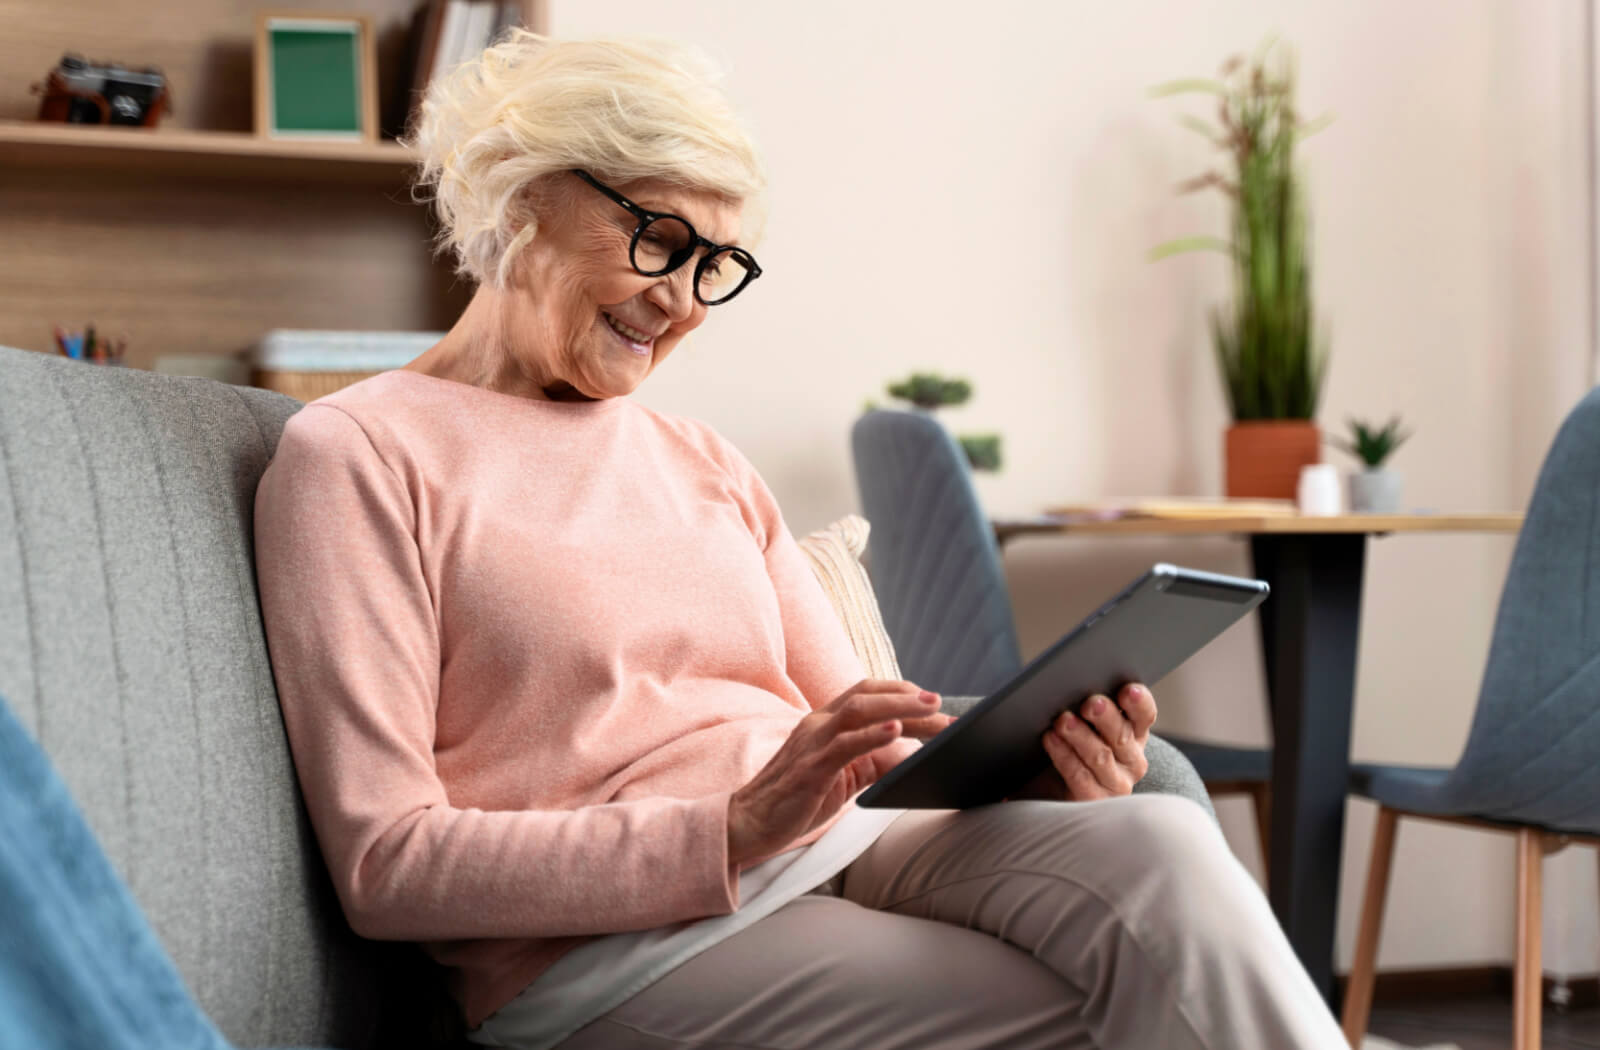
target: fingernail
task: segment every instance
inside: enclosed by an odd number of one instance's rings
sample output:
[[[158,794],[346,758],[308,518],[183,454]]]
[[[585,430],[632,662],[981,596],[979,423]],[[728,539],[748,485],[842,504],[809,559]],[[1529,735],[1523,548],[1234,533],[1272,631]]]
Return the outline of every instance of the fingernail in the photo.
[[[1061,717],[1061,721],[1069,725],[1075,724],[1078,720],[1076,714],[1068,709]]]
[[[929,691],[924,690],[920,695],[920,699],[925,703],[936,703],[940,700],[938,695]]]
[[[1102,697],[1096,696],[1090,700],[1089,706],[1092,713],[1099,714],[1103,712],[1105,708],[1106,702]]]

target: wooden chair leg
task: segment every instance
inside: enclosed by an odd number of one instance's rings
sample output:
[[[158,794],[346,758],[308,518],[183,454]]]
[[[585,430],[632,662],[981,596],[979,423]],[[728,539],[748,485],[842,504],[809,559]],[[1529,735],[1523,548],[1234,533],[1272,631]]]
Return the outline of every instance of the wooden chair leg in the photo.
[[[1260,783],[1251,786],[1250,793],[1252,797],[1260,847],[1263,881],[1268,878],[1270,870],[1271,818],[1271,791],[1270,784]]]
[[[1352,1050],[1358,1050],[1367,1028],[1371,1010],[1376,960],[1390,874],[1392,857],[1399,815],[1397,811],[1380,805],[1374,835],[1356,948],[1347,984],[1342,1019],[1343,1033]]]
[[[1544,854],[1543,834],[1537,830],[1522,829],[1517,832],[1517,894],[1516,949],[1514,977],[1514,1050],[1539,1050],[1541,1043],[1542,977],[1542,862]]]

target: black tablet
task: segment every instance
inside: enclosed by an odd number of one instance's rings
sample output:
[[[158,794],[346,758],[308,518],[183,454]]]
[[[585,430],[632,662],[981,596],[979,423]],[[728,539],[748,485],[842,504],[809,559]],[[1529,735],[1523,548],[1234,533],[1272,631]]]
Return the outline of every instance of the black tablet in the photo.
[[[1004,800],[1048,767],[1049,759],[1041,742],[1042,734],[1063,711],[1098,693],[1114,698],[1122,686],[1133,681],[1153,685],[1262,602],[1269,592],[1266,582],[1157,564],[1021,670],[1012,680],[978,704],[861,794],[856,804],[866,807],[905,808],[966,808]]]

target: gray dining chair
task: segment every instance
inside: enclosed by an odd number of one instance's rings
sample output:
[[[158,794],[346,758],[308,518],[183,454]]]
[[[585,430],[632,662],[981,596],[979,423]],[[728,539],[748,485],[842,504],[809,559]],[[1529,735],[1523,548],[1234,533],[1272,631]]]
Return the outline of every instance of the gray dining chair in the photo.
[[[1359,764],[1352,771],[1352,791],[1379,804],[1360,927],[1343,1010],[1343,1029],[1352,1046],[1360,1045],[1370,1011],[1375,962],[1398,820],[1402,816],[1422,817],[1517,835],[1517,878],[1514,1013],[1515,1050],[1536,1050],[1540,1044],[1541,970],[1541,860],[1546,853],[1573,843],[1600,845],[1600,559],[1600,390],[1586,396],[1563,423],[1543,464],[1504,585],[1473,720],[1463,753],[1452,768]]]
[[[942,424],[922,413],[876,410],[864,414],[852,428],[852,451],[863,514],[872,525],[868,548],[869,571],[903,675],[924,687],[951,696],[984,696],[1004,683],[1023,666],[1010,598],[994,530],[980,505],[964,453]],[[1203,743],[1162,735],[1191,762],[1211,795],[1246,792],[1254,799],[1263,859],[1267,854],[1269,751]]]

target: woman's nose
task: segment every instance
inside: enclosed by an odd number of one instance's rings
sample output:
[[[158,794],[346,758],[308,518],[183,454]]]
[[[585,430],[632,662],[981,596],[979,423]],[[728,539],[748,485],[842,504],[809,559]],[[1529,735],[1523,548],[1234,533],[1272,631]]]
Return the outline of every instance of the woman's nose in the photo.
[[[693,276],[695,268],[691,261],[671,273],[658,278],[647,291],[647,296],[675,322],[686,320],[693,312],[696,304],[693,294]]]

